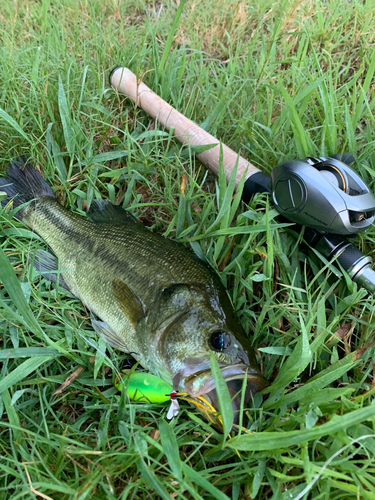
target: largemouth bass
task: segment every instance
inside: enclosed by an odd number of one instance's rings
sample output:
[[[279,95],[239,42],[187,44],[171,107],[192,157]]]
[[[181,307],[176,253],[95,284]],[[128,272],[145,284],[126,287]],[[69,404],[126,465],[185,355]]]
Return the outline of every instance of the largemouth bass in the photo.
[[[7,193],[8,199],[3,204],[12,199],[14,208],[19,208],[15,216],[40,236],[55,254],[44,252],[36,258],[41,271],[47,274],[52,270],[62,269],[63,285],[93,313],[92,326],[111,346],[131,354],[143,367],[172,385],[175,391],[187,392],[191,397],[203,396],[218,410],[218,402],[210,366],[210,352],[215,355],[232,397],[234,409],[238,410],[243,379],[247,377],[246,400],[268,384],[259,371],[253,350],[237,318],[225,289],[214,270],[181,244],[150,231],[125,210],[108,202],[94,202],[85,218],[68,211],[57,200],[51,188],[30,164],[19,160],[12,162],[5,179],[0,179],[0,189]]]

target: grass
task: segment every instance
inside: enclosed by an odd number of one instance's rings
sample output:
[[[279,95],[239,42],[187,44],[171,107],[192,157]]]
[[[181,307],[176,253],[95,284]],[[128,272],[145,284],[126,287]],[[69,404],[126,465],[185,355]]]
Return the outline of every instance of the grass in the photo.
[[[99,342],[82,304],[36,274],[27,260],[43,243],[5,211],[1,213],[0,364],[0,499],[6,499],[203,499],[374,499],[375,408],[374,403],[374,299],[328,264],[324,266],[312,250],[303,245],[300,237],[278,220],[272,202],[259,194],[246,206],[201,166],[189,149],[180,146],[168,133],[157,128],[141,110],[109,88],[108,74],[115,65],[127,66],[170,103],[267,173],[282,160],[348,151],[359,154],[356,169],[374,189],[374,18],[372,2],[309,1],[247,2],[220,0],[213,2],[186,2],[179,23],[173,24],[179,3],[130,0],[13,2],[5,0],[1,12],[0,170],[5,171],[10,160],[23,153],[42,169],[63,204],[81,214],[94,199],[108,199],[127,208],[150,229],[181,241],[219,270],[247,334],[253,344],[270,386],[247,411],[249,430],[225,439],[202,415],[183,403],[180,417],[166,424],[164,405],[131,404],[112,385],[128,357]],[[372,228],[354,241],[365,254],[374,253],[375,232]],[[54,395],[57,388],[79,368],[80,374],[63,393]]]

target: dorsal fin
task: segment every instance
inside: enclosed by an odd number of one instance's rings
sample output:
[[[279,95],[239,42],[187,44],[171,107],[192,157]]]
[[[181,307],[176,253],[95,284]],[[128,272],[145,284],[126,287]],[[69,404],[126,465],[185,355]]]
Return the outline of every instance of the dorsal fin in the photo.
[[[92,222],[99,223],[107,222],[118,223],[130,223],[128,222],[138,223],[138,221],[127,211],[121,207],[113,204],[108,201],[104,201],[94,200],[91,205],[89,210],[87,214],[87,219]]]

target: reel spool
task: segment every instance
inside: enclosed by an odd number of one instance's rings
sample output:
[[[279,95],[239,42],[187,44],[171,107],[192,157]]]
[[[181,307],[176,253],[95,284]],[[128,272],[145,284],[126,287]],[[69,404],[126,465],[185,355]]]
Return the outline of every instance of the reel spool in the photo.
[[[275,167],[271,173],[272,196],[277,209],[286,218],[301,225],[313,228],[320,232],[349,235],[364,231],[369,228],[375,219],[375,197],[360,177],[345,163],[334,157],[327,158],[321,157],[290,161]]]

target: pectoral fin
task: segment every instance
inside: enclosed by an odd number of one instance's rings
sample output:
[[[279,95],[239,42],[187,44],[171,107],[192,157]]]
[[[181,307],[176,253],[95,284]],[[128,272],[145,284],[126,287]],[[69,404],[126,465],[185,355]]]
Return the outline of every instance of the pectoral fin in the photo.
[[[94,329],[110,346],[120,350],[128,353],[129,351],[123,339],[113,331],[111,327],[106,323],[95,319],[91,319],[91,322]]]
[[[145,316],[143,306],[138,296],[122,281],[115,279],[112,284],[115,297],[117,304],[126,316],[130,322],[134,328],[136,324],[139,321]]]

